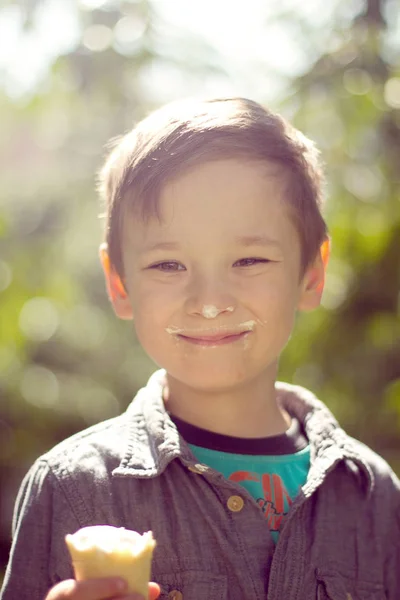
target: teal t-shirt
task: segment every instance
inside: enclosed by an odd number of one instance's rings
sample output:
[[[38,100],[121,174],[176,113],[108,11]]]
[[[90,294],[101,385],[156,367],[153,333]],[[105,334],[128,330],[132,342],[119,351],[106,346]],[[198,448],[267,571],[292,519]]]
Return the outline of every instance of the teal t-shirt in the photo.
[[[310,449],[309,445],[294,454],[284,455],[247,455],[224,452],[189,444],[193,453],[200,462],[206,464],[221,473],[228,479],[242,485],[251,495],[260,507],[267,520],[274,542],[277,542],[282,519],[288,512],[293,501],[306,481],[310,464]]]
[[[283,518],[288,512],[301,487],[305,484],[310,466],[310,449],[308,441],[299,421],[294,417],[288,430],[282,434],[272,437],[251,439],[232,437],[205,430],[181,420],[174,415],[170,415],[179,432],[189,445],[193,453],[199,462],[207,465],[219,472],[226,478],[243,486],[258,504],[267,521],[273,540],[277,542]]]

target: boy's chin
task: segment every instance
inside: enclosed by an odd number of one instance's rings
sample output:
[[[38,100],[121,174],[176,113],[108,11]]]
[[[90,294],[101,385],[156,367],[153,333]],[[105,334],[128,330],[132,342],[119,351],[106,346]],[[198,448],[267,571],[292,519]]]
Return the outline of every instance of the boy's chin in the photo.
[[[200,370],[195,369],[191,370],[186,369],[182,372],[173,369],[169,372],[167,368],[168,377],[173,380],[175,386],[181,386],[190,388],[197,391],[211,394],[214,393],[222,393],[244,385],[249,378],[248,373],[240,372],[236,372],[232,369],[212,368]]]

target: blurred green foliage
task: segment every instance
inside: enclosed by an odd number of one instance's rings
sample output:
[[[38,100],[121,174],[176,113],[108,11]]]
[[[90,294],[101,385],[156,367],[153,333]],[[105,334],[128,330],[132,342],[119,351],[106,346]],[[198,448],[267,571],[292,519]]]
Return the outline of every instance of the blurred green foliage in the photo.
[[[1,131],[0,156],[2,171],[0,190],[0,573],[8,557],[12,505],[21,478],[35,458],[69,434],[122,411],[155,367],[140,348],[130,327],[115,320],[108,303],[97,258],[101,229],[94,179],[107,139],[124,132],[153,107],[182,93],[201,90],[202,79],[211,74],[222,79],[228,75],[211,44],[165,27],[153,4],[145,1],[121,2],[90,2],[76,11],[79,38],[75,46],[54,60],[33,93],[18,97],[4,91],[0,96]],[[277,14],[277,21],[300,31],[298,42],[310,55],[308,69],[288,82],[286,93],[275,106],[320,145],[328,171],[326,216],[334,243],[322,309],[300,317],[291,341],[282,358],[280,377],[311,388],[330,406],[346,429],[378,451],[400,472],[400,59],[389,42],[393,26],[399,19],[398,5],[388,0],[363,0],[346,20],[347,1],[338,1],[331,30],[312,37],[305,24],[293,12]],[[30,1],[24,8],[25,29],[29,32],[41,2]]]

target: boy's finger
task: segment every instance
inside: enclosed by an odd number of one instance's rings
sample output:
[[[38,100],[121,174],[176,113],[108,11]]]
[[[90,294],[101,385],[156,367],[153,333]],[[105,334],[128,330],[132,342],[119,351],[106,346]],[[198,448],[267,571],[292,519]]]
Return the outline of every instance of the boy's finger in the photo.
[[[151,582],[149,585],[149,600],[155,600],[159,597],[161,590],[159,585],[155,583]]]
[[[91,579],[83,581],[67,580],[61,582],[52,588],[46,597],[46,600],[103,600],[123,595],[126,591],[127,587],[126,583],[123,579],[117,578],[100,578],[98,579]]]

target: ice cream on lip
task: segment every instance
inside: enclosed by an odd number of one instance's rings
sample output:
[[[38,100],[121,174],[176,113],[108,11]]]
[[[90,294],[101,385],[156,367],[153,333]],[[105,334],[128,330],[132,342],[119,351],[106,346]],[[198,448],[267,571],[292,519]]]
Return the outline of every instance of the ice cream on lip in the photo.
[[[174,326],[167,327],[165,331],[170,334],[176,336],[190,337],[194,338],[203,339],[201,338],[207,339],[218,338],[237,335],[247,332],[250,332],[254,330],[256,323],[254,320],[249,320],[241,323],[235,326],[229,325],[223,325],[206,328],[202,327],[194,328],[181,328]]]

